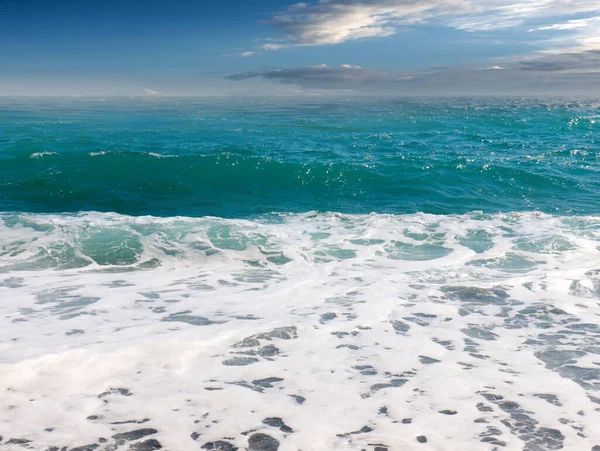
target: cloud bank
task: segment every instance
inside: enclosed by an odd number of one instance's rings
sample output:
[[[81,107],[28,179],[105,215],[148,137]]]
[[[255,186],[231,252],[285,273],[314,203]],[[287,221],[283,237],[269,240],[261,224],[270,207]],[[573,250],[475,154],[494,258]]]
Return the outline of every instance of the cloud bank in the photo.
[[[403,82],[411,79],[412,75],[393,73],[364,69],[359,66],[353,66],[346,64],[336,67],[331,67],[324,64],[323,65],[301,68],[292,68],[269,70],[261,72],[249,72],[230,75],[225,78],[236,81],[254,78],[261,78],[266,80],[277,81],[283,84],[297,85],[303,88],[326,89],[361,89],[371,90]]]
[[[519,62],[519,66],[522,70],[531,71],[557,72],[578,73],[600,73],[600,49],[594,50],[548,54],[543,56],[526,58]]]
[[[516,60],[502,66],[497,65],[485,67],[444,67],[412,72],[394,72],[373,70],[346,64],[335,67],[324,65],[305,67],[272,69],[234,74],[224,77],[230,80],[239,82],[252,79],[260,79],[299,87],[307,91],[314,90],[349,90],[359,93],[407,95],[416,94],[470,95],[474,94],[497,95],[513,94],[522,95],[600,95],[600,50],[542,56]]]

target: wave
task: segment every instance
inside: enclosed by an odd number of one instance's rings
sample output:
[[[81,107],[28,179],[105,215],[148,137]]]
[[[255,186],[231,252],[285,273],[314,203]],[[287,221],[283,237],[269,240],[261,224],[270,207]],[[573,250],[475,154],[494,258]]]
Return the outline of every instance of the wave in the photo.
[[[209,217],[134,217],[111,213],[86,212],[73,215],[58,215],[11,213],[0,213],[0,272],[54,270],[130,271],[190,267],[204,268],[222,265],[229,268],[260,268],[279,271],[295,270],[304,265],[318,265],[339,262],[366,268],[395,265],[403,270],[454,268],[458,271],[472,272],[480,277],[502,278],[542,270],[567,270],[572,267],[593,269],[597,263],[600,238],[600,216],[568,217],[531,212],[488,215],[478,212],[461,215],[388,215],[384,214],[348,215],[337,213],[273,214],[250,220]]]
[[[416,213],[450,214],[481,210],[488,213],[536,210],[551,214],[600,214],[600,170],[596,134],[598,126],[598,99],[340,99],[302,100],[212,99],[112,100],[99,103],[60,99],[7,101],[1,108],[6,118],[0,126],[0,211],[43,212],[113,211],[128,215],[252,217],[273,211],[302,212],[316,210],[349,213]]]
[[[558,150],[534,155],[518,155],[499,161],[479,155],[473,158],[435,154],[389,155],[357,160],[315,156],[309,159],[261,157],[231,153],[192,155],[149,152],[111,151],[58,153],[46,152],[3,158],[0,170],[0,210],[41,212],[112,211],[134,215],[247,217],[275,211],[340,211],[348,213],[410,213],[420,211],[438,214],[463,213],[474,210],[489,212],[539,210],[549,213],[576,214],[596,214],[600,205],[600,179],[595,168],[595,153],[585,151],[578,152]]]

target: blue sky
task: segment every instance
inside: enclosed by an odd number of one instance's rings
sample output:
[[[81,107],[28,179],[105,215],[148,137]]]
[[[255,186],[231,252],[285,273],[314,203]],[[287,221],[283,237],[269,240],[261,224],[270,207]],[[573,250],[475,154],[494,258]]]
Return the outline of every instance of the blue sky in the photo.
[[[223,0],[216,2],[183,0],[161,1],[141,1],[3,0],[0,4],[0,95],[198,95],[359,93],[522,94],[532,93],[595,94],[600,93],[600,0],[320,0],[302,3],[266,0],[248,1]]]

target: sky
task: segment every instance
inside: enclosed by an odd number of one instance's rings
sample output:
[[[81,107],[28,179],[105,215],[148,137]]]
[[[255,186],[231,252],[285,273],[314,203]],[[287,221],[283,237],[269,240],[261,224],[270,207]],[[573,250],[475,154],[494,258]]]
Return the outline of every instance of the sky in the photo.
[[[168,0],[1,0],[0,5],[0,96],[29,95],[83,96],[88,95],[156,96],[195,95],[324,95],[328,94],[445,95],[600,95],[600,0],[307,0],[303,3],[267,0]]]

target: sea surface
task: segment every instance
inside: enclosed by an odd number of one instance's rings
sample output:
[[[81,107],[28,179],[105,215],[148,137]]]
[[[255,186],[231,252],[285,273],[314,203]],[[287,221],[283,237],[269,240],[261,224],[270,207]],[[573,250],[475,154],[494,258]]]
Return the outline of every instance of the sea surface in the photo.
[[[530,98],[244,98],[160,98],[0,98],[0,450],[59,451],[183,450],[252,451],[487,451],[600,450],[600,99]]]

